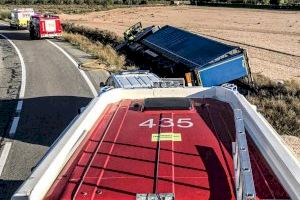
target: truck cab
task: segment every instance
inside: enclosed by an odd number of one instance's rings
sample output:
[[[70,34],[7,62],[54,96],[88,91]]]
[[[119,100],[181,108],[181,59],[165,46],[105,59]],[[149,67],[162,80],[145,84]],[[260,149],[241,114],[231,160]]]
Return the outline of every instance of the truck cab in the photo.
[[[30,38],[33,39],[49,38],[58,37],[62,35],[62,31],[61,24],[59,16],[54,15],[50,13],[45,13],[47,14],[38,14],[31,16],[29,26]]]
[[[136,70],[134,71],[129,71],[116,73],[111,75],[107,80],[105,84],[103,83],[100,84],[100,93],[107,91],[113,88],[135,89],[136,88],[147,88],[168,87],[183,87],[185,86],[185,82],[183,78],[161,78],[157,76],[157,75],[146,70]]]

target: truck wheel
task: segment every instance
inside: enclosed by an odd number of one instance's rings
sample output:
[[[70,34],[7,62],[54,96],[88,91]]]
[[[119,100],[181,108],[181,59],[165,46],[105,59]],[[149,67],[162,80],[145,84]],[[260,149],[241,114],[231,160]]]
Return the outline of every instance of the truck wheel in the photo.
[[[33,40],[35,39],[34,31],[31,27],[30,32],[30,39]]]
[[[36,34],[36,39],[40,40],[41,38],[40,33],[38,31]]]
[[[34,31],[34,39],[38,39],[38,32],[36,31]]]

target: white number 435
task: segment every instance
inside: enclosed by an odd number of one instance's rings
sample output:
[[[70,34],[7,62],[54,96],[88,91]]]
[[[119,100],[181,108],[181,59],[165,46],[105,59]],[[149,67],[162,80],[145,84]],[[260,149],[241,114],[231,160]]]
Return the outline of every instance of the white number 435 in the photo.
[[[193,121],[192,123],[191,118],[179,118],[175,124],[177,127],[184,128],[189,128],[193,126]],[[172,118],[162,118],[161,117],[159,126],[162,127],[172,127],[174,126],[174,122]],[[140,127],[145,127],[152,128],[158,124],[156,124],[154,123],[154,119],[152,118],[149,119],[139,124]]]

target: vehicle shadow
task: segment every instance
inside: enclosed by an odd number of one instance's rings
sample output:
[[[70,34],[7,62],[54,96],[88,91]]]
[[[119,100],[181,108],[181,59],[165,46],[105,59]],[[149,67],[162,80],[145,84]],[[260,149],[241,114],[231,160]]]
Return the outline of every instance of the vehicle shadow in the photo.
[[[29,31],[26,29],[25,28],[17,30],[17,29],[10,28],[9,25],[4,25],[0,24],[0,31],[4,31],[0,34],[3,34],[9,38],[9,39],[14,40],[18,40],[27,41],[31,40],[30,38]],[[5,39],[1,37],[0,37],[0,39]]]
[[[40,148],[34,148],[41,145],[49,148],[61,133],[78,114],[78,109],[85,106],[90,102],[91,98],[71,96],[47,96],[45,97],[40,97],[25,99],[23,99],[23,107],[20,116],[20,120],[14,137],[9,137],[8,133],[11,126],[11,122],[15,114],[15,110],[17,102],[16,100],[0,100],[0,122],[1,120],[0,138],[4,138],[11,139],[19,144],[24,142],[26,146],[13,145],[11,152],[26,152],[28,147],[33,148],[30,152],[38,151]],[[5,199],[9,199],[22,183],[21,176],[17,181],[11,180],[10,175],[12,166],[8,166],[9,170],[2,174],[2,179],[0,179],[0,200]],[[32,159],[32,162],[29,167],[33,167],[43,154],[42,152],[38,152],[38,156]],[[24,168],[25,171],[20,174],[26,174],[30,173],[30,169]],[[20,158],[24,155],[17,155],[13,159]],[[17,150],[14,148],[24,148],[26,149]],[[16,177],[13,174],[12,177]]]
[[[210,193],[210,198],[208,199],[232,199],[231,191],[230,188],[226,174],[215,152],[212,148],[204,146],[196,146],[197,150],[206,169],[208,174]]]
[[[29,32],[23,31],[22,32],[18,30],[13,30],[15,31],[5,32],[0,33],[4,35],[7,37],[12,40],[28,41],[31,41],[30,37]],[[0,37],[0,39],[5,39],[1,37]]]
[[[23,182],[22,180],[6,180],[0,179],[0,200],[3,200],[10,199],[14,192]]]
[[[17,130],[13,138],[14,140],[18,140],[26,143],[35,144],[46,146],[50,146],[71,121],[78,113],[78,109],[86,106],[90,102],[91,98],[86,97],[66,96],[48,96],[44,97],[40,97],[25,99],[23,99],[23,106],[22,110],[20,114],[20,119]],[[12,110],[15,104],[16,106],[16,100],[0,100],[0,105],[9,105]],[[3,124],[2,127],[6,127],[5,133],[4,137],[9,137],[8,134],[9,130],[8,129],[10,126]],[[6,113],[10,114],[14,113],[10,110],[7,110]],[[8,114],[4,115],[7,120]],[[10,116],[12,120],[13,116]]]

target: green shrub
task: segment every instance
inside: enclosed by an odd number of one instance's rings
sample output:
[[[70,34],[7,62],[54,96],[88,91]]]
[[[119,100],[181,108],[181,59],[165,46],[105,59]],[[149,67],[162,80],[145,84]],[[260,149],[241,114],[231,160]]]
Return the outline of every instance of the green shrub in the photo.
[[[74,2],[74,0],[64,0],[64,4],[73,4]]]
[[[94,4],[94,0],[85,0],[84,3],[90,5]]]
[[[75,0],[73,1],[77,4],[83,4],[84,2],[84,0]]]
[[[35,1],[37,0],[22,0],[21,3],[24,4],[31,5],[37,2]]]

